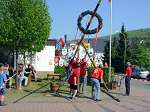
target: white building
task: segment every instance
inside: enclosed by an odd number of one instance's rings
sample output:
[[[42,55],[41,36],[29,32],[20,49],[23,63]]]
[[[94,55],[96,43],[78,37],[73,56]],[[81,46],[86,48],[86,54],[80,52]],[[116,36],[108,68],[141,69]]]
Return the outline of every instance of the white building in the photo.
[[[48,40],[47,44],[44,48],[44,49],[39,52],[36,52],[34,56],[30,57],[31,56],[26,57],[25,62],[27,64],[32,64],[37,72],[39,76],[39,74],[41,75],[49,73],[54,73],[54,69],[55,61],[54,63],[55,55],[55,48],[56,40],[55,40],[49,39],[51,40]],[[19,63],[24,63],[23,55],[19,55]]]
[[[45,45],[44,49],[39,52],[38,51],[35,55],[35,60],[33,64],[35,68],[38,72],[42,72],[43,74],[43,72],[54,73],[54,66],[55,52],[55,48],[56,40],[48,40],[48,42],[46,46]]]

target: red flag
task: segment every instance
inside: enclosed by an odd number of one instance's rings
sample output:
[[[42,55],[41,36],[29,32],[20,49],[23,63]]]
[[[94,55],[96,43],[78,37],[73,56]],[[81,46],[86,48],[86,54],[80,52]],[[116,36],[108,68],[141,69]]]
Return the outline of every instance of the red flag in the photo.
[[[55,63],[58,63],[60,59],[59,57],[55,57],[54,60]]]
[[[60,38],[59,42],[62,47],[64,47],[65,43],[63,38]]]
[[[96,45],[98,38],[98,29],[97,27],[96,36],[93,42],[95,46],[96,46]]]

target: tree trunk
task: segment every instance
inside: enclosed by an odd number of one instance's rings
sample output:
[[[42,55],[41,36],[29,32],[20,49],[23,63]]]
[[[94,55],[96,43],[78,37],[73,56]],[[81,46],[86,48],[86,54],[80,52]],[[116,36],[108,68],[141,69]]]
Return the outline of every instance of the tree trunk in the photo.
[[[25,51],[23,54],[23,62],[25,66],[26,64],[26,60]]]
[[[14,68],[16,71],[15,81],[16,83],[15,82],[16,86],[15,84],[17,90],[18,88],[18,51],[16,50],[14,50]]]

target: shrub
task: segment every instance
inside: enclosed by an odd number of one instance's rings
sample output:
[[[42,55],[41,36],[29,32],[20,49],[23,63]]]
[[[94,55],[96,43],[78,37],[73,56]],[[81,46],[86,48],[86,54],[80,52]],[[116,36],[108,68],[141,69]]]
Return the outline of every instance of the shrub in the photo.
[[[103,68],[104,72],[104,74],[103,78],[106,84],[107,83],[109,82],[109,68]],[[111,67],[111,73],[110,82],[113,82],[114,81],[115,73],[114,69],[115,68]]]
[[[90,76],[92,72],[93,67],[88,67],[87,70],[87,82],[90,83]]]
[[[55,66],[54,73],[59,74],[63,76],[65,76],[65,70],[63,66],[62,67],[60,66]]]

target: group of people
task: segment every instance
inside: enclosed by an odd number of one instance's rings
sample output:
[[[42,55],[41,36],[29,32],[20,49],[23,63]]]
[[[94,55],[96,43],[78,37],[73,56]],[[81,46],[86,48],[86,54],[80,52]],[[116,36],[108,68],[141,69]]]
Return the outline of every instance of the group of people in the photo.
[[[87,82],[87,63],[85,58],[83,58],[80,62],[80,59],[78,58],[74,58],[76,59],[72,59],[69,64],[68,67],[69,73],[68,71],[69,76],[67,76],[68,78],[68,82],[70,85],[70,87],[71,99],[75,99],[78,92],[79,93],[84,93],[85,86]],[[98,65],[100,66],[96,66],[96,68],[93,68],[91,73],[90,76],[91,81],[92,85],[92,99],[95,101],[101,101],[101,85],[100,87],[101,82],[103,79],[104,72],[102,68],[102,66]],[[132,72],[132,68],[130,63],[128,61],[125,71],[125,86],[126,90],[125,95],[128,96],[130,95],[130,83]],[[81,89],[82,87],[82,91]],[[108,66],[107,67],[108,69]]]
[[[74,58],[76,59],[71,59],[71,60],[68,66],[68,74],[69,72],[68,76],[69,74],[68,78],[68,82],[70,85],[70,91],[72,99],[74,99],[78,91],[79,93],[80,91],[81,85],[82,87],[82,92],[84,92],[84,87],[86,83],[86,74],[87,76],[86,72],[87,64],[85,60],[86,59],[82,59],[81,63],[79,58]]]
[[[71,59],[71,60],[68,66],[69,73],[68,82],[70,85],[70,87],[71,99],[75,99],[75,98],[78,92],[79,93],[84,93],[86,84],[87,82],[87,62],[85,58],[83,58],[80,62],[80,59],[78,58],[74,58],[76,59]],[[98,101],[102,100],[101,99],[100,94],[100,82],[103,77],[103,71],[101,67],[102,66],[98,66],[95,68],[93,68],[91,76],[91,80],[94,90],[92,96],[93,100]]]
[[[23,79],[25,82],[24,86],[25,85],[27,85],[28,81],[28,75],[31,73],[36,81],[37,75],[36,77],[36,72],[34,68],[30,63],[26,69],[23,64],[19,64],[18,67],[18,71],[13,70],[13,67],[9,66],[9,64],[2,65],[4,64],[0,63],[0,106],[6,105],[4,103],[4,97],[6,85],[9,81],[9,87],[11,87],[12,83],[12,78],[17,74],[18,79],[17,81],[19,85],[18,85],[20,90],[21,89]],[[83,58],[80,62],[80,59],[79,58],[75,58],[71,60],[68,66],[68,72],[67,70],[68,76],[67,74],[68,82],[70,85],[70,87],[71,99],[75,99],[78,92],[79,93],[84,93],[86,84],[87,82],[87,62],[85,58]],[[99,65],[100,66],[96,66],[96,68],[93,68],[91,73],[90,76],[93,89],[92,97],[94,101],[101,101],[101,88],[100,84],[104,74],[102,67]],[[132,68],[130,63],[127,63],[127,66],[125,72],[125,79],[126,95],[129,96],[130,92],[130,83],[132,72]]]
[[[25,66],[22,64],[18,64],[18,69],[17,71],[13,69],[13,67],[8,64],[4,64],[0,63],[0,106],[4,106],[5,105],[4,102],[4,97],[6,85],[9,88],[13,87],[12,86],[13,79],[17,74],[17,86],[20,90],[22,87],[23,82],[22,84],[23,80],[24,82],[25,87],[28,83],[28,76],[30,73],[35,80],[37,79],[36,72],[34,68],[30,63],[26,69]]]
[[[19,64],[18,67],[18,81],[19,85],[18,85],[20,90],[21,88],[22,90],[21,86],[22,88],[22,83],[24,79],[24,85],[27,86],[28,82],[28,76],[31,75],[32,75],[33,78],[36,82],[37,78],[36,71],[32,65],[30,64],[28,64],[27,68],[23,65],[25,64]]]

